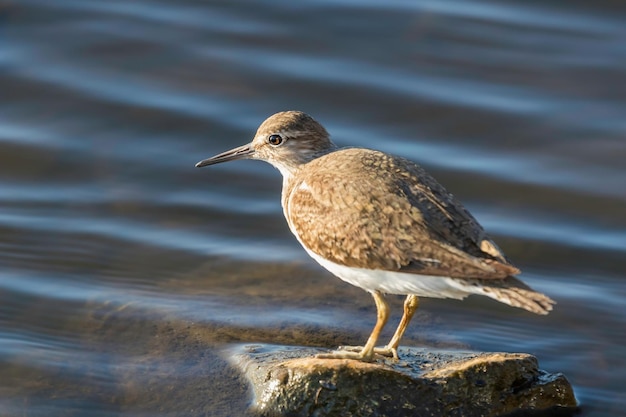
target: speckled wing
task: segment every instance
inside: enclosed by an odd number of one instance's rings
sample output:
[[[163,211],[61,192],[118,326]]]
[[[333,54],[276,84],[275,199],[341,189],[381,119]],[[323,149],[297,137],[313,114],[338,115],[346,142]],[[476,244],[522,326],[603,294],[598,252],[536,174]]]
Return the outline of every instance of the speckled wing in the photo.
[[[317,159],[302,167],[300,172],[287,186],[282,200],[288,223],[302,244],[315,253],[333,262],[345,266],[460,278],[502,278],[519,273],[518,269],[511,265],[497,246],[489,239],[480,225],[459,202],[420,167],[410,161],[375,151],[354,148],[340,150]]]

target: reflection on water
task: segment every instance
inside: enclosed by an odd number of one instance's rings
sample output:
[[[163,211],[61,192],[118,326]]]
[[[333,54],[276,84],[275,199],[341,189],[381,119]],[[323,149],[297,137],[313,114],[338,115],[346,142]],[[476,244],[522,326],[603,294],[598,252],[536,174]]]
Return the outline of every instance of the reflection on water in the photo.
[[[479,297],[463,301],[424,299],[404,343],[492,351],[524,351],[538,356],[543,369],[563,372],[573,382],[585,416],[624,416],[626,316],[623,312],[626,239],[626,120],[626,46],[625,10],[620,4],[545,4],[437,1],[420,3],[328,1],[311,3],[266,2],[120,1],[24,0],[0,5],[0,366],[0,414],[4,416],[243,415],[247,404],[247,386],[219,354],[228,343],[254,342],[317,346],[360,343],[369,333],[375,314],[369,295],[330,276],[312,262],[288,231],[279,204],[281,176],[265,163],[245,162],[198,171],[192,166],[196,161],[250,140],[258,124],[276,110],[304,109],[323,123],[338,144],[371,147],[405,156],[424,165],[469,207],[524,273],[523,280],[557,300],[555,312],[540,318]],[[400,318],[402,299],[390,296],[395,320]]]

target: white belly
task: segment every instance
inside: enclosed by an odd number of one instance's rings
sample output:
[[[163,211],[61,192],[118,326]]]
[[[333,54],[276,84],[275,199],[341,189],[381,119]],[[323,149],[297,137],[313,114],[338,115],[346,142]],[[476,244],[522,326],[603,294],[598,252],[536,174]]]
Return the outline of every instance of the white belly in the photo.
[[[425,297],[461,299],[472,293],[467,287],[457,280],[448,277],[421,275],[389,271],[350,267],[338,264],[325,259],[307,249],[307,253],[321,265],[329,271],[344,281],[370,292],[377,291],[389,294],[412,294]]]

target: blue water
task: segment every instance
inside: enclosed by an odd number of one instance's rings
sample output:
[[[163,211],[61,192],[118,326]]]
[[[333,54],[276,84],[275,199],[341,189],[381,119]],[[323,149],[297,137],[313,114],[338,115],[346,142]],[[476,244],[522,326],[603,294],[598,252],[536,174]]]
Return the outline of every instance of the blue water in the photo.
[[[253,1],[200,2],[24,0],[0,3],[0,416],[44,416],[243,415],[249,398],[246,385],[220,354],[231,343],[263,342],[320,346],[363,343],[376,316],[369,295],[332,277],[310,260],[286,227],[279,201],[281,181],[278,171],[261,162],[238,162],[197,170],[194,162],[251,140],[257,125],[274,112],[290,109],[304,110],[323,123],[339,145],[371,147],[404,156],[422,164],[466,205],[523,272],[521,279],[559,302],[551,315],[541,318],[479,297],[458,301],[424,299],[406,337],[405,344],[533,353],[548,372],[563,372],[575,388],[583,416],[626,416],[626,313],[624,309],[626,255],[626,6],[613,2],[578,2],[398,1],[386,2],[337,0],[317,2]],[[391,298],[395,321],[399,318],[402,300]]]

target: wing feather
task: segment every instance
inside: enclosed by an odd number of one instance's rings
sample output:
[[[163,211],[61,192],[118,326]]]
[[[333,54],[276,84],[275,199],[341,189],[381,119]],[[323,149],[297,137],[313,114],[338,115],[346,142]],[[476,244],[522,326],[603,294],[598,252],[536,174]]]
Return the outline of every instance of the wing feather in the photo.
[[[359,149],[344,149],[342,158],[323,156],[302,167],[299,173],[286,188],[283,204],[290,227],[301,243],[318,255],[345,266],[460,278],[502,278],[519,273],[469,212],[449,193],[419,166],[407,160],[375,151]]]

